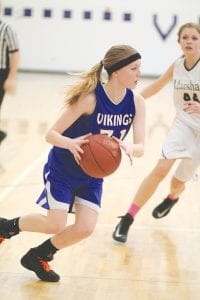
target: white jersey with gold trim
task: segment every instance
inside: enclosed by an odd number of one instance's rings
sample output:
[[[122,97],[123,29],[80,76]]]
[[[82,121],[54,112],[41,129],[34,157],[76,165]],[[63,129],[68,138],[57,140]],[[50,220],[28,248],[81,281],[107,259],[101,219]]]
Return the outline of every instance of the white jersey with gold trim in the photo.
[[[189,126],[196,130],[200,131],[200,114],[190,114],[186,113],[183,109],[185,102],[191,100],[200,102],[200,58],[198,61],[189,71],[184,64],[184,56],[175,61],[173,75],[174,98],[174,103],[176,108],[177,118],[179,119]]]

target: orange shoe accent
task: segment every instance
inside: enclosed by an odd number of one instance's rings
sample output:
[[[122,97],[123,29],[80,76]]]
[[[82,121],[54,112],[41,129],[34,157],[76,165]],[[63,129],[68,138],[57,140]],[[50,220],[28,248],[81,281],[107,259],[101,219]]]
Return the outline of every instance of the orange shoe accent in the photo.
[[[40,262],[44,270],[47,272],[51,271],[51,267],[49,266],[48,262],[39,258],[39,262]]]
[[[5,239],[5,238],[1,236],[0,237],[0,245]]]

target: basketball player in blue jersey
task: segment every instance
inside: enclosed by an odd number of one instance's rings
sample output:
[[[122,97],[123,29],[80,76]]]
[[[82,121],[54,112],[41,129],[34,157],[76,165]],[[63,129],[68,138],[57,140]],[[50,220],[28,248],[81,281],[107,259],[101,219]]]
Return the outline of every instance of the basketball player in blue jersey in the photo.
[[[145,129],[145,109],[143,97],[136,94],[131,90],[135,88],[140,77],[141,56],[135,49],[127,45],[116,45],[109,49],[102,60],[88,71],[80,74],[80,80],[68,90],[65,103],[65,110],[47,134],[46,139],[53,146],[49,153],[47,162],[44,167],[44,189],[37,201],[39,205],[47,210],[47,215],[30,214],[9,220],[4,218],[0,218],[0,231],[1,241],[12,237],[22,231],[39,232],[54,235],[38,246],[30,249],[21,259],[21,264],[27,269],[35,272],[41,280],[56,282],[61,278],[49,266],[48,261],[52,260],[55,253],[60,250],[84,239],[91,235],[96,225],[101,201],[103,179],[90,177],[79,167],[83,145],[88,142],[88,135],[93,134],[107,134],[116,138],[119,142],[120,146],[130,158],[143,156],[144,151]],[[73,203],[76,211],[74,224],[66,226],[67,222],[68,211]],[[123,141],[131,127],[134,133],[133,142],[129,144]],[[105,84],[102,84],[101,76],[103,68],[107,71],[108,77]]]
[[[122,216],[113,233],[114,240],[122,243],[126,242],[129,229],[137,213],[150,198],[156,190],[161,181],[165,178],[177,159],[181,160],[174,175],[171,180],[169,193],[165,199],[153,210],[153,217],[157,218],[161,218],[166,216],[178,201],[181,194],[184,191],[186,182],[193,178],[200,164],[200,24],[186,23],[181,26],[178,33],[178,41],[184,54],[174,62],[162,76],[141,92],[144,98],[148,98],[156,93],[171,80],[173,79],[174,95],[174,102],[176,110],[176,117],[165,141],[162,150],[162,155],[154,169],[151,172],[142,182],[126,214]]]

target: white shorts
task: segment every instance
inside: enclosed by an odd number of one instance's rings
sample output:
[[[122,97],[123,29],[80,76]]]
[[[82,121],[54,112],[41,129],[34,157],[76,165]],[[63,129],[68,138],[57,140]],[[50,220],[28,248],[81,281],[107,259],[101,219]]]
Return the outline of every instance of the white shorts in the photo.
[[[169,132],[164,142],[162,150],[162,158],[167,159],[181,159],[181,160],[175,172],[174,176],[178,179],[185,182],[191,179],[195,176],[197,170],[200,164],[200,131],[195,130],[190,127],[178,119],[176,119]]]

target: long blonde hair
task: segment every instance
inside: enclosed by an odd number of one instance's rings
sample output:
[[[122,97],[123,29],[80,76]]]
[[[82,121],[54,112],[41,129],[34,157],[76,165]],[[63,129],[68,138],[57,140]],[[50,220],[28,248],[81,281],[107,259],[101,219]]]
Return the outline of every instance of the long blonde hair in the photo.
[[[106,69],[110,67],[120,61],[138,52],[137,51],[137,50],[132,47],[128,45],[115,45],[110,48],[106,53],[103,59],[102,60],[87,71],[79,74],[77,74],[80,78],[79,82],[74,84],[70,86],[67,92],[67,94],[65,98],[65,105],[71,105],[76,102],[81,95],[82,94],[88,94],[94,91],[99,81],[100,83],[102,78],[101,78],[103,66]]]

